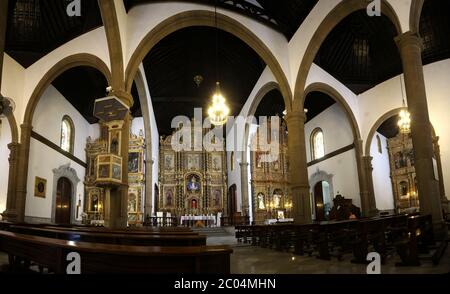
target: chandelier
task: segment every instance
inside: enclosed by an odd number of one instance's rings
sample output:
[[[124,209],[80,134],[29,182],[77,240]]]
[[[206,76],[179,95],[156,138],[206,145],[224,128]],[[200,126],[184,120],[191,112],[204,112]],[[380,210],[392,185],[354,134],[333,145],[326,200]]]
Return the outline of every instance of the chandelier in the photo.
[[[209,108],[208,111],[208,115],[210,120],[213,125],[219,126],[224,125],[227,121],[228,116],[230,111],[226,103],[225,97],[221,94],[220,88],[220,84],[218,81],[216,84],[216,91],[212,97],[212,104]]]
[[[402,93],[403,107],[400,112],[399,115],[398,126],[401,134],[409,134],[411,131],[411,119],[410,114],[406,105],[406,104],[403,93],[403,83],[400,75],[400,80]]]
[[[226,99],[222,94],[220,90],[220,86],[218,70],[218,41],[219,37],[218,33],[217,16],[217,5],[215,5],[214,17],[215,17],[216,42],[215,50],[216,58],[216,90],[212,97],[212,104],[208,110],[208,114],[210,121],[213,125],[220,126],[224,125],[227,121],[230,110],[226,103]]]

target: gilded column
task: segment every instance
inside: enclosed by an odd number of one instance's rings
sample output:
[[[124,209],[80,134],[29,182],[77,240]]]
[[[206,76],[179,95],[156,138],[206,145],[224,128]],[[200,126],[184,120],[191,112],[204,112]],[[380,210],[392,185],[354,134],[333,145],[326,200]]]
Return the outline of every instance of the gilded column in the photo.
[[[296,110],[288,113],[286,116],[287,127],[288,131],[288,156],[290,179],[290,188],[292,195],[293,206],[292,213],[295,223],[304,223],[311,222],[312,218],[310,197],[307,164],[304,125],[306,117],[303,111]]]
[[[434,174],[433,159],[434,157],[432,135],[432,131],[429,116],[425,85],[421,55],[422,51],[422,44],[420,38],[416,33],[408,32],[396,38],[397,44],[399,48],[403,66],[408,106],[411,116],[411,132],[414,151],[415,163],[421,212],[432,215],[434,224],[443,223],[441,200],[438,181],[435,177],[439,176]]]

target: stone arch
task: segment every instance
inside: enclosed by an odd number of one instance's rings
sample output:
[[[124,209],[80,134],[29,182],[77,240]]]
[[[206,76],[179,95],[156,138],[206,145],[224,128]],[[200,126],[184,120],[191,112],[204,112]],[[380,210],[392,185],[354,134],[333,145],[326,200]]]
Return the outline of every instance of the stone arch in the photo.
[[[404,107],[400,107],[391,110],[381,116],[374,124],[370,130],[366,139],[365,150],[365,154],[366,156],[370,156],[370,149],[372,142],[375,133],[382,124],[388,119],[394,116],[397,116],[399,113],[403,108]],[[431,129],[433,137],[436,137],[436,134],[434,126],[433,126],[430,121]]]
[[[326,17],[315,32],[306,50],[297,74],[294,93],[294,99],[292,109],[299,110],[303,104],[305,97],[304,93],[307,77],[315,57],[326,38],[333,29],[337,25],[347,16],[356,11],[366,9],[368,4],[366,1],[354,0],[347,0],[345,1],[341,1]],[[394,25],[399,36],[402,32],[402,30],[399,19],[395,11],[390,4],[385,0],[381,0],[381,9],[384,15],[388,17]]]
[[[256,95],[251,104],[247,113],[247,116],[254,116],[259,105],[262,100],[267,94],[273,90],[277,89],[281,92],[279,85],[277,82],[271,81],[262,86]],[[244,140],[243,141],[244,145],[242,149],[243,150],[244,150],[241,157],[241,162],[247,162],[248,158],[247,159],[247,154],[249,130],[249,126],[247,123],[245,126]]]
[[[98,70],[103,73],[109,84],[111,84],[112,80],[111,74],[109,69],[107,65],[99,58],[91,54],[85,53],[81,53],[66,57],[57,63],[43,76],[34,90],[27,104],[24,117],[24,124],[30,126],[31,126],[34,113],[36,107],[42,95],[47,88],[53,81],[56,78],[61,74],[69,69],[80,66],[89,66],[94,68]]]
[[[410,13],[410,30],[411,32],[419,34],[420,32],[420,21],[422,10],[425,0],[412,0],[411,4]]]
[[[380,117],[375,123],[370,130],[366,139],[365,152],[365,156],[370,156],[370,149],[372,142],[375,133],[378,129],[383,123],[383,122],[392,117],[399,114],[398,113],[403,109],[401,108],[396,108],[389,111]]]
[[[351,127],[354,138],[354,140],[360,140],[361,136],[359,126],[355,116],[351,108],[347,102],[341,94],[335,89],[331,86],[327,84],[319,82],[310,84],[305,90],[303,102],[302,106],[304,105],[305,99],[309,93],[314,92],[321,92],[328,95],[343,107]]]
[[[215,27],[215,17],[214,12],[201,10],[183,12],[172,16],[163,21],[150,31],[139,44],[131,57],[125,72],[126,82],[126,90],[130,92],[134,78],[139,66],[145,57],[157,43],[158,43],[165,37],[183,28],[195,26],[202,26]],[[279,85],[288,111],[291,107],[292,95],[287,78],[281,66],[271,51],[256,35],[243,25],[237,21],[218,12],[217,17],[217,27],[237,37],[243,41],[259,55],[269,67],[276,78]]]
[[[14,110],[12,106],[10,105],[11,103],[9,98],[3,97],[4,98],[3,103],[4,111],[3,109],[3,114],[6,118],[8,121],[10,127],[11,135],[11,143],[18,143],[19,139],[18,134],[18,128],[16,120],[14,114]]]
[[[145,188],[146,192],[145,192],[144,215],[152,215],[154,193],[152,185],[153,171],[152,167],[154,163],[152,156],[152,134],[150,118],[149,105],[150,98],[147,94],[145,81],[142,67],[137,72],[134,81],[135,81],[141,107],[142,114],[144,123],[145,135],[145,154],[146,158],[145,163],[146,167],[145,180]]]
[[[55,214],[56,200],[57,188],[58,180],[62,178],[66,178],[72,183],[71,208],[71,223],[76,223],[76,218],[75,213],[76,215],[77,197],[77,186],[80,180],[77,174],[76,170],[70,167],[70,163],[69,163],[58,167],[60,168],[53,169],[53,175],[54,173],[53,180],[52,199],[52,203],[51,220],[53,224],[55,221]]]

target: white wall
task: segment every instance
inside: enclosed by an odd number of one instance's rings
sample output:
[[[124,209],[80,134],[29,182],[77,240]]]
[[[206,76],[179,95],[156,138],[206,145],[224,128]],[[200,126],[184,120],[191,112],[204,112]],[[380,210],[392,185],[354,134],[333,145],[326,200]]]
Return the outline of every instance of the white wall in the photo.
[[[373,170],[372,174],[373,178],[374,191],[377,209],[382,210],[390,210],[394,209],[394,199],[390,174],[389,156],[387,146],[387,139],[380,133],[376,132],[375,136],[373,137],[371,145],[370,154],[373,158],[372,162]],[[378,145],[376,136],[379,136],[381,142],[382,152],[381,155],[378,150]]]
[[[424,66],[424,73],[430,120],[437,134],[440,138],[439,142],[441,149],[441,156],[444,181],[447,197],[449,197],[450,181],[450,175],[448,171],[450,170],[450,117],[447,112],[450,108],[450,100],[448,94],[450,91],[450,59],[448,59]],[[358,98],[361,116],[361,131],[364,144],[367,142],[369,133],[376,121],[386,113],[402,106],[402,93],[400,81],[400,75],[380,84],[373,88],[359,95]]]
[[[12,141],[10,126],[7,119],[3,116],[0,120],[1,120],[0,131],[0,214],[6,209],[7,191],[8,187],[9,171],[9,160],[8,162],[10,152],[7,146]]]
[[[305,124],[305,140],[307,152],[307,162],[312,161],[310,141],[311,133],[317,128],[321,128],[324,136],[325,155],[354,143],[352,129],[343,108],[337,103],[336,103]],[[345,197],[353,200],[354,205],[361,207],[356,158],[354,149],[348,151],[308,167],[308,178],[319,171],[333,175],[333,189],[334,195],[329,195],[333,198],[338,192]]]
[[[240,151],[244,151],[244,145],[250,141],[245,140],[245,128],[239,126],[235,124],[227,135],[226,138],[226,150],[234,150],[234,170],[231,170],[231,152],[227,152],[228,186],[236,185],[236,193],[237,211],[241,213],[242,204],[241,181],[241,174],[240,163],[243,162],[242,156]],[[262,87],[264,87],[267,83],[277,81],[270,69],[271,68],[266,67],[258,80],[239,114],[239,116],[245,119],[249,116],[249,112],[252,105]],[[247,163],[251,162],[247,154]],[[249,194],[249,201],[251,200],[250,193]]]
[[[53,186],[53,169],[69,163],[72,168],[76,170],[77,175],[80,180],[76,189],[77,201],[80,196],[83,205],[84,198],[84,184],[85,168],[56,151],[36,140],[32,138],[30,146],[30,155],[28,175],[27,194],[25,216],[50,219],[52,214]],[[75,129],[74,156],[86,162],[85,147],[87,137],[98,138],[100,130],[97,124],[90,125],[81,115],[53,86],[49,86],[41,98],[37,106],[33,119],[33,130],[59,146],[60,142],[60,132],[61,122],[64,115],[70,116],[74,123]],[[34,185],[36,176],[47,180],[47,189],[45,198],[39,198],[34,196]]]

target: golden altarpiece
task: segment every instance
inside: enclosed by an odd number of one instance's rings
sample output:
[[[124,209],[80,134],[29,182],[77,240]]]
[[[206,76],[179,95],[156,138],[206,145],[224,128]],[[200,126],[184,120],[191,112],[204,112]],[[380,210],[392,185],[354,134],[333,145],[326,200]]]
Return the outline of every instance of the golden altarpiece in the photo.
[[[280,119],[279,134],[274,137],[271,133],[270,120],[268,120],[268,128],[263,128],[259,127],[255,134],[250,138],[254,151],[251,151],[251,184],[253,213],[255,224],[263,223],[266,219],[276,219],[289,218],[291,215],[292,203],[292,199],[289,192],[289,181],[287,151],[287,129],[284,120]],[[257,142],[261,142],[266,139],[269,143],[273,140],[278,140],[279,144],[279,155],[271,160],[264,160],[268,152],[263,150]],[[267,131],[267,137],[261,134],[262,130]]]
[[[107,178],[109,182],[121,179],[121,175],[116,175],[122,168],[115,168],[115,163],[120,157],[115,157],[120,149],[121,131],[111,131],[111,123],[101,123],[101,137],[94,140],[90,136],[87,140],[86,148],[87,166],[85,180],[86,197],[85,202],[86,204],[84,208],[86,217],[86,222],[91,223],[100,222],[104,220],[105,188],[99,182],[103,178]],[[128,173],[128,225],[138,225],[143,223],[143,206],[145,194],[145,176],[144,159],[145,141],[142,130],[138,135],[130,133],[129,144]]]
[[[388,139],[387,147],[389,155],[390,169],[391,173],[390,173],[394,198],[394,204],[397,211],[402,212],[414,209],[419,210],[419,198],[418,191],[415,168],[414,152],[411,134],[405,134],[399,133],[395,137]],[[441,181],[442,170],[440,164],[440,154],[438,142],[439,137],[433,136],[434,157],[433,162],[435,169],[435,177],[437,181]],[[441,194],[444,193],[441,187]]]
[[[205,150],[204,146],[197,148],[192,148],[187,151],[174,151],[171,142],[175,133],[169,136],[161,137],[160,142],[159,179],[160,195],[158,199],[158,211],[164,212],[179,216],[184,215],[200,215],[215,214],[224,211],[224,207],[227,207],[227,197],[224,197],[227,189],[226,160],[223,142],[221,151],[209,151]],[[203,129],[201,138],[211,130]],[[194,143],[194,130],[191,131],[192,141]]]

